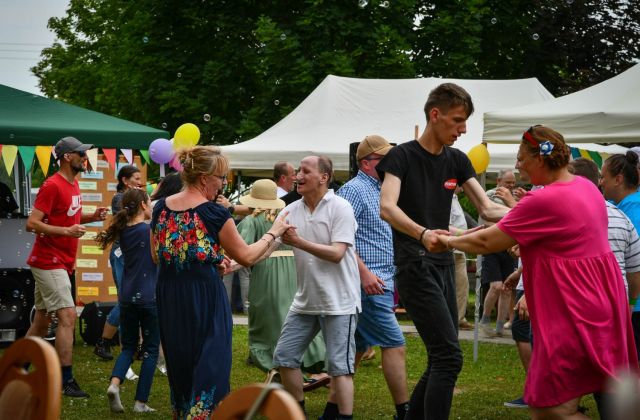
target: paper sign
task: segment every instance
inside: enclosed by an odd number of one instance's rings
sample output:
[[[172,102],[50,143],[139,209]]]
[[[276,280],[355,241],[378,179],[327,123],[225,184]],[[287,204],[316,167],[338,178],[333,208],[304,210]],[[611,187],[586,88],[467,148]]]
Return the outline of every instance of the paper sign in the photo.
[[[79,188],[82,190],[97,190],[97,182],[87,181],[79,181]]]
[[[93,259],[77,259],[76,263],[76,267],[79,268],[97,268],[98,264],[97,260]]]
[[[110,286],[108,291],[109,295],[117,296],[117,288],[114,286]]]
[[[82,281],[89,281],[94,282],[103,281],[103,273],[95,272],[83,272],[82,275]]]
[[[81,193],[83,202],[87,201],[90,202],[102,202],[102,193]]]
[[[94,172],[85,172],[81,173],[81,178],[84,179],[103,179],[104,175],[105,174],[101,171],[96,171]]]
[[[82,296],[99,296],[99,288],[97,287],[78,287],[77,290],[77,295]]]
[[[104,223],[105,222],[99,221],[97,222],[88,223],[84,224],[84,226],[89,227],[97,227],[102,228]],[[95,210],[95,206],[90,206],[94,208],[94,212]]]
[[[109,166],[108,162],[105,160],[98,160],[97,163],[97,167],[100,168],[108,168]]]
[[[82,245],[82,253],[85,254],[90,254],[101,255],[105,252],[98,246],[90,245]]]
[[[97,208],[97,206],[93,205],[83,205],[83,207],[82,212],[86,214],[94,214]]]
[[[107,191],[111,191],[115,192],[117,191],[117,187],[118,183],[114,183],[110,182],[108,183],[107,184]]]
[[[83,240],[87,240],[94,241],[97,235],[97,232],[95,231],[86,231],[84,235],[79,239]]]

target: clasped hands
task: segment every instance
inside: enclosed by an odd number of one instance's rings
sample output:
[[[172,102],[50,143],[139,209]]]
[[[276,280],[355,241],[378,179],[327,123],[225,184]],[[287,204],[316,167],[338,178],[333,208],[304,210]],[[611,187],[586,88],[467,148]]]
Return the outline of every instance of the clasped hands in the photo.
[[[449,245],[449,241],[451,237],[451,233],[448,230],[436,229],[434,230],[429,230],[422,235],[421,240],[422,245],[430,252],[436,253],[450,250]],[[480,225],[474,228],[465,230],[462,234],[462,236],[472,233],[485,228],[485,225]]]

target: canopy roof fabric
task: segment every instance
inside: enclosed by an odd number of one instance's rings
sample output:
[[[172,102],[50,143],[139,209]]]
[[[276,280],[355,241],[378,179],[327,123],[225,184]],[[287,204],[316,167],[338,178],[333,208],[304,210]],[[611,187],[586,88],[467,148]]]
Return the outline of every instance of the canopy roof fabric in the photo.
[[[331,158],[337,172],[349,170],[349,144],[359,141],[369,134],[381,135],[391,142],[402,143],[414,138],[414,127],[418,124],[423,131],[426,121],[423,108],[430,91],[443,82],[453,82],[462,86],[472,95],[476,111],[467,121],[467,132],[454,145],[465,152],[482,141],[483,113],[492,110],[549,100],[552,96],[537,79],[503,80],[465,80],[432,78],[410,79],[364,79],[340,77],[330,75],[294,110],[282,120],[255,138],[238,144],[223,147],[223,152],[229,157],[232,169],[269,171],[277,161],[284,160],[297,164],[303,157],[312,154],[322,154]],[[490,146],[491,163],[489,170],[494,171],[514,165],[515,150],[511,147],[503,158]]]
[[[0,85],[0,144],[11,144],[24,146],[53,145],[62,137],[73,136],[85,143],[91,143],[97,147],[114,148],[147,149],[151,141],[157,138],[168,138],[168,132],[114,117],[15,89],[4,85]]]
[[[580,91],[542,103],[518,107],[504,107],[500,110],[486,113],[483,138],[489,142],[519,142],[523,133],[530,125],[539,124],[551,127],[561,133],[567,142],[592,142],[607,143],[640,142],[640,63],[611,79]]]

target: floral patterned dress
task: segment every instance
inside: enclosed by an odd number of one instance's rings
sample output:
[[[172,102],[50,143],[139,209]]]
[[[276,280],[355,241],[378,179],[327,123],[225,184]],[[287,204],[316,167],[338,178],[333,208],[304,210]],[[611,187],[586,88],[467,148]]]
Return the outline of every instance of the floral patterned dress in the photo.
[[[207,419],[215,407],[230,391],[232,317],[225,289],[215,266],[224,258],[218,240],[218,233],[230,215],[222,206],[209,201],[186,211],[173,211],[166,206],[165,199],[160,199],[154,208],[151,226],[156,245],[154,250],[159,260],[157,288],[157,300],[161,339],[166,361],[173,409],[179,419]]]

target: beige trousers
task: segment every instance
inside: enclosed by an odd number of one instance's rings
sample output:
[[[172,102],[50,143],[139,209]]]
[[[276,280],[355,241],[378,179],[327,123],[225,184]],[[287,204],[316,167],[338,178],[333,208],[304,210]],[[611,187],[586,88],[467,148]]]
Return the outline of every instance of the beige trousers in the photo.
[[[465,321],[465,318],[468,300],[469,290],[469,286],[466,262],[466,254],[454,253],[455,269],[455,276],[456,294],[458,314],[458,323]]]

